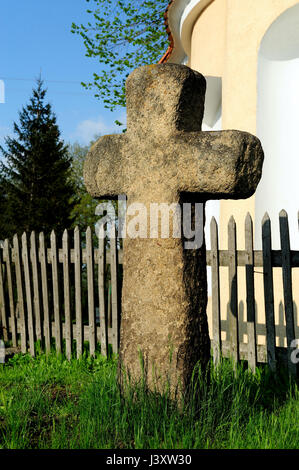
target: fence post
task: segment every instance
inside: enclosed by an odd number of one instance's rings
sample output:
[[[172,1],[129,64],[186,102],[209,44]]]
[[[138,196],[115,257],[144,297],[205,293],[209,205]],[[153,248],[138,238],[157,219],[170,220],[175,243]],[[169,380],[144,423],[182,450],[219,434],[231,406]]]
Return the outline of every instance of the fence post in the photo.
[[[8,339],[9,328],[8,319],[6,311],[6,307],[4,289],[3,268],[4,264],[3,263],[3,249],[4,248],[0,247],[0,300],[1,320],[1,324],[3,332],[3,337],[4,341],[7,341]]]
[[[101,354],[107,357],[108,355],[108,328],[106,311],[105,294],[105,277],[106,257],[105,242],[104,233],[104,229],[103,225],[99,228],[98,245],[98,289],[99,301],[100,321],[101,343]]]
[[[112,345],[114,353],[118,353],[119,343],[119,306],[118,279],[117,275],[118,261],[117,242],[115,225],[116,224],[112,223],[110,234],[110,254],[111,282],[111,294],[112,302],[111,300],[112,314]]]
[[[281,247],[282,261],[282,271],[284,295],[285,314],[286,322],[287,350],[288,348],[288,367],[290,375],[296,376],[296,364],[291,361],[292,345],[291,347],[292,342],[295,338],[294,318],[293,305],[292,282],[291,259],[289,233],[288,216],[285,210],[282,210],[279,214]]]
[[[22,255],[24,270],[25,289],[26,293],[26,298],[28,321],[28,325],[29,347],[30,353],[33,358],[35,355],[35,347],[34,340],[35,342],[34,333],[33,310],[32,297],[31,278],[29,264],[29,259],[28,246],[27,235],[25,231],[22,236]]]
[[[274,304],[273,281],[272,258],[271,223],[268,213],[265,213],[262,222],[262,235],[263,257],[263,268],[264,290],[265,311],[266,319],[266,332],[267,354],[268,363],[271,370],[274,372],[276,371],[276,356],[275,347],[276,345],[274,313]]]
[[[237,280],[237,260],[236,237],[236,224],[234,219],[232,215],[229,221],[228,228],[228,241],[229,263],[229,285],[230,297],[228,311],[228,317],[230,340],[230,352],[233,360],[234,360],[236,364],[239,360],[239,346],[238,323],[238,303]]]
[[[17,347],[17,338],[16,317],[14,303],[13,290],[12,271],[11,250],[8,238],[4,242],[4,253],[6,261],[7,276],[8,290],[9,299],[10,313],[11,324],[12,342],[13,347]]]
[[[255,373],[257,361],[256,334],[256,325],[255,306],[254,283],[254,263],[253,240],[253,228],[252,219],[249,212],[246,217],[245,224],[245,238],[246,260],[246,293],[247,315],[248,350],[248,364],[251,370]]]
[[[212,317],[213,339],[213,360],[216,365],[219,363],[221,352],[221,326],[220,303],[220,297],[219,274],[219,265],[218,226],[215,218],[212,217],[210,225],[211,253],[211,261],[212,283]]]
[[[33,281],[34,303],[35,323],[36,339],[41,342],[42,340],[41,313],[40,306],[40,300],[39,279],[39,275],[37,261],[37,253],[36,240],[36,236],[34,231],[32,231],[30,239],[31,251],[30,249],[32,269]]]
[[[43,301],[43,309],[44,325],[43,323],[45,342],[45,349],[48,354],[51,350],[51,330],[49,308],[49,297],[48,286],[47,263],[47,253],[45,245],[45,239],[44,234],[42,231],[39,235],[39,256],[41,268],[42,295]]]
[[[59,300],[59,291],[58,268],[58,252],[56,235],[53,229],[50,236],[51,244],[51,260],[52,270],[53,292],[54,313],[55,331],[55,342],[56,350],[58,354],[62,352],[62,343],[61,324],[61,320]]]
[[[83,355],[83,345],[84,337],[82,317],[82,272],[81,274],[82,266],[82,261],[81,242],[80,231],[77,225],[74,230],[74,253],[75,275],[75,298],[76,320],[76,340],[77,358]]]
[[[22,277],[21,263],[20,254],[19,240],[17,235],[14,235],[13,240],[14,254],[14,258],[16,273],[17,290],[18,302],[18,308],[20,315],[20,323],[21,323],[20,327],[21,337],[21,352],[26,354],[27,348],[27,339],[26,322],[25,311],[23,290]]]
[[[69,238],[68,231],[64,230],[62,239],[63,257],[63,266],[64,288],[64,297],[65,319],[65,332],[66,352],[66,356],[69,361],[71,359],[72,351],[72,331],[71,312],[70,281],[70,261]]]
[[[92,357],[95,353],[96,345],[96,321],[95,312],[94,289],[94,257],[92,237],[91,227],[88,227],[86,231],[86,252],[87,274],[88,296],[88,306],[89,328],[89,342],[90,354]]]

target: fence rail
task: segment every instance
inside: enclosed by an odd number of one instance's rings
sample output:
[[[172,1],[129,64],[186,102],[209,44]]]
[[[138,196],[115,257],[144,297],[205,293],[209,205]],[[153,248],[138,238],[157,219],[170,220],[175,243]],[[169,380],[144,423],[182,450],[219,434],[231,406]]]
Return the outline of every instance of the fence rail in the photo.
[[[84,342],[88,342],[89,354],[94,355],[97,344],[101,344],[101,353],[107,356],[109,343],[116,354],[119,348],[121,275],[122,253],[117,247],[116,238],[112,236],[108,249],[103,239],[98,239],[95,247],[91,228],[86,229],[83,244],[77,227],[71,234],[64,230],[62,239],[58,241],[55,232],[51,233],[48,248],[43,233],[37,236],[33,231],[29,237],[24,233],[20,240],[15,234],[12,244],[6,239],[0,250],[0,321],[4,341],[10,340],[13,346],[20,344],[21,350],[35,356],[35,344],[38,339],[45,350],[49,351],[54,342],[58,353],[64,348],[68,359],[72,354],[72,348],[75,340],[77,358],[82,355]],[[296,365],[290,359],[294,338],[298,337],[297,314],[294,310],[292,287],[292,268],[299,267],[299,251],[290,250],[288,220],[286,212],[281,210],[280,220],[281,250],[271,250],[271,222],[267,213],[262,222],[262,250],[254,250],[252,220],[248,213],[245,223],[245,250],[237,250],[235,221],[232,216],[228,225],[228,250],[219,250],[218,239],[218,228],[215,218],[211,219],[211,249],[207,251],[206,258],[212,274],[212,294],[211,298],[212,316],[212,343],[214,362],[219,361],[220,355],[230,356],[236,361],[246,359],[250,368],[254,371],[258,363],[267,362],[274,372],[280,352],[285,352],[289,372],[296,375]],[[258,323],[256,316],[255,285],[254,268],[262,268],[265,312],[265,324]],[[284,301],[281,305],[280,325],[275,324],[274,305],[273,270],[277,267],[281,268],[283,281]],[[228,268],[229,298],[226,321],[221,316],[221,281],[220,270],[224,267]],[[243,306],[238,299],[238,267],[244,267],[246,279],[246,298]],[[282,337],[286,330],[287,350],[276,346],[276,336]],[[258,334],[266,337],[265,345],[257,343]],[[248,313],[244,321],[244,310]],[[286,325],[284,330],[282,315]],[[224,331],[227,339],[222,339]],[[247,342],[242,341],[247,334]]]
[[[292,286],[292,268],[299,267],[299,252],[290,250],[288,216],[284,210],[279,213],[280,227],[281,250],[272,250],[271,241],[271,222],[267,213],[262,220],[262,250],[253,251],[253,226],[251,217],[248,213],[245,222],[245,250],[237,250],[236,243],[236,225],[233,217],[229,220],[228,229],[228,250],[218,250],[218,228],[216,220],[212,218],[210,227],[211,241],[211,250],[207,252],[207,265],[212,267],[212,290],[213,356],[215,362],[219,361],[220,353],[224,356],[230,356],[237,361],[241,359],[247,360],[250,368],[254,371],[258,362],[267,362],[272,370],[276,370],[278,355],[286,353],[288,369],[291,375],[296,375],[296,364],[291,359],[294,346],[293,342],[296,338],[295,328],[298,336],[297,320],[294,309]],[[287,352],[280,347],[276,347],[277,325],[275,325],[274,308],[274,294],[273,271],[274,266],[282,269],[284,300],[282,307],[284,311],[286,326]],[[262,325],[266,338],[266,345],[259,345],[257,341],[258,327],[256,312],[254,273],[254,268],[262,268],[265,312],[265,325]],[[228,266],[229,296],[226,325],[227,338],[223,341],[220,336],[224,325],[221,319],[220,298],[220,267]],[[247,313],[246,330],[242,332],[239,324],[240,316],[238,301],[238,276],[237,267],[244,267],[246,279],[246,309]],[[246,331],[248,339],[247,343],[240,341]]]
[[[76,227],[70,247],[70,234],[65,230],[61,241],[62,248],[58,247],[56,233],[52,232],[50,238],[50,247],[45,247],[45,235],[40,232],[37,243],[35,231],[31,233],[30,243],[25,232],[19,241],[17,234],[13,238],[13,244],[6,239],[0,251],[0,324],[4,341],[10,340],[15,348],[20,343],[22,353],[29,351],[31,355],[35,356],[35,344],[38,340],[46,351],[50,351],[54,338],[56,351],[61,353],[64,339],[67,358],[71,357],[73,340],[75,340],[77,358],[83,354],[83,342],[88,341],[90,355],[94,354],[98,343],[101,343],[101,352],[106,356],[108,352],[108,344],[111,344],[113,352],[118,353],[119,343],[120,303],[120,277],[118,271],[122,261],[122,255],[117,252],[116,239],[111,239],[108,251],[103,240],[99,240],[99,246],[95,248],[90,227],[85,234],[85,242],[83,246],[80,232]]]

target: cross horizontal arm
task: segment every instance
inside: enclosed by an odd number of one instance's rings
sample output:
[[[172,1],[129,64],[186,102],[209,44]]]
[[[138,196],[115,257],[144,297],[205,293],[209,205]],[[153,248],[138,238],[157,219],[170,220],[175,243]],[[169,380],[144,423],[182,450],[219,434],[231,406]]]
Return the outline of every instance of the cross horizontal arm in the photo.
[[[84,181],[88,191],[93,197],[117,197],[117,195],[125,193],[124,168],[125,163],[123,157],[123,152],[125,137],[124,135],[118,135],[106,135],[97,140],[97,142],[92,146],[87,155],[84,165]]]
[[[222,131],[182,133],[178,135],[180,151],[178,160],[179,182],[179,192],[203,193],[209,199],[231,198],[236,199],[250,197],[254,192],[261,176],[264,154],[259,139],[246,132],[231,130]]]

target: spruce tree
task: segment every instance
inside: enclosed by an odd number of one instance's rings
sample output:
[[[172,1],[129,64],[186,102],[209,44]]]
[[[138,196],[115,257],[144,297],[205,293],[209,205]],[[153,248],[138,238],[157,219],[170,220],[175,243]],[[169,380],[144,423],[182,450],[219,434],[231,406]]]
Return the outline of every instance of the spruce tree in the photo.
[[[7,203],[7,198],[5,181],[0,173],[0,241],[1,241],[5,238],[4,235],[7,231],[7,226],[5,222],[5,215]]]
[[[0,185],[0,189],[5,196],[5,204],[1,204],[0,226],[2,231],[0,238],[11,237],[15,233],[21,234],[25,231],[43,231],[48,235],[53,228],[60,235],[65,228],[70,228],[72,221],[70,215],[75,201],[74,186],[70,178],[70,172],[71,160],[66,147],[60,137],[60,133],[55,116],[49,103],[45,103],[46,90],[44,89],[42,80],[38,79],[37,84],[27,105],[19,113],[19,124],[14,123],[14,138],[9,137],[5,139],[6,148],[0,147],[5,160],[2,166]]]

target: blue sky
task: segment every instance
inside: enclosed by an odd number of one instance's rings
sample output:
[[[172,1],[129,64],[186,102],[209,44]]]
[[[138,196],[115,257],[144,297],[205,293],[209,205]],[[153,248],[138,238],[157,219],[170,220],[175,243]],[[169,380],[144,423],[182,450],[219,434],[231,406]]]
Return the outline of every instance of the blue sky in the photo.
[[[114,124],[115,118],[124,123],[125,115],[125,109],[121,108],[113,113],[106,109],[100,101],[94,97],[92,91],[86,91],[80,83],[91,79],[93,72],[99,73],[101,65],[97,63],[95,59],[85,57],[85,49],[82,39],[70,32],[72,22],[86,24],[90,16],[85,11],[91,5],[84,0],[0,0],[0,79],[4,81],[5,91],[5,102],[0,104],[0,145],[4,143],[4,136],[12,134],[13,121],[18,121],[18,111],[27,104],[35,84],[35,79],[41,74],[44,84],[48,91],[46,97],[57,117],[58,124],[65,142],[78,142],[82,144],[88,144],[95,134],[101,133],[120,132],[120,128]]]

